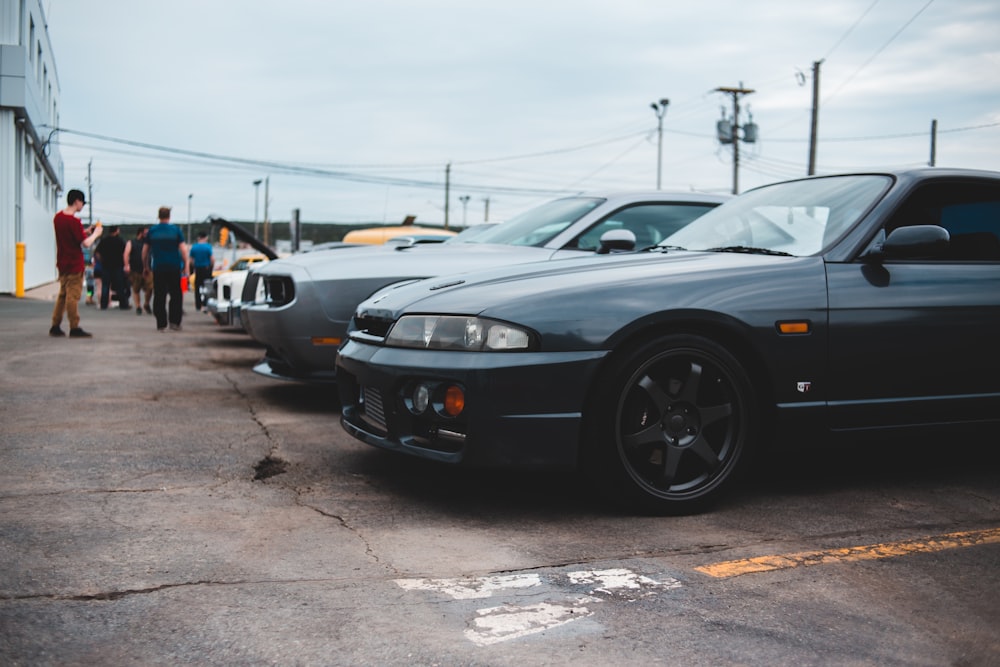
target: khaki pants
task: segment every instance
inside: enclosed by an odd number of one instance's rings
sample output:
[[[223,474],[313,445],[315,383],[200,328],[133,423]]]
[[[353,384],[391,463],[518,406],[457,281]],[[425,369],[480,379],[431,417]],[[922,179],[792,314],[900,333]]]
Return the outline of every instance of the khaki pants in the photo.
[[[149,306],[153,288],[153,279],[152,274],[141,271],[136,272],[132,271],[129,276],[133,298],[133,303],[136,308],[140,307],[140,295],[144,295],[144,300],[142,305]]]
[[[84,272],[67,274],[60,273],[59,277],[60,289],[55,304],[52,316],[52,327],[60,327],[65,312],[71,329],[78,328],[80,323],[79,304],[82,295],[84,278]]]

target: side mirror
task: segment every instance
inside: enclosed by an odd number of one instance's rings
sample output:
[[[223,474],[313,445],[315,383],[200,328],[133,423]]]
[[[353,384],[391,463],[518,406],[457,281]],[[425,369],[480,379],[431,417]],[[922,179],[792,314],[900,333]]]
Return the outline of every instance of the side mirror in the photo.
[[[869,253],[868,257],[880,261],[886,259],[929,259],[944,256],[949,248],[950,236],[948,231],[940,226],[932,225],[915,225],[898,228],[889,234],[883,242]]]
[[[631,251],[635,249],[637,239],[634,233],[625,229],[610,230],[601,235],[600,240],[600,247],[597,251],[597,254],[607,254],[611,252],[624,252]]]

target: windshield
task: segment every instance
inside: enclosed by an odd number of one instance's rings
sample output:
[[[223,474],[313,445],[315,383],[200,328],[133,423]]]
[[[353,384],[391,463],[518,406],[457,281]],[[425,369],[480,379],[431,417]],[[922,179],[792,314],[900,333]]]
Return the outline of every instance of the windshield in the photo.
[[[457,239],[452,242],[480,243],[531,246],[541,246],[605,201],[600,198],[572,197],[552,201],[530,210],[507,221],[464,239]]]
[[[822,252],[858,221],[885,192],[891,184],[891,178],[884,175],[851,175],[787,182],[755,189],[735,198],[695,220],[691,224],[665,239],[660,245],[680,247],[691,250],[726,250],[739,249],[807,256]]]

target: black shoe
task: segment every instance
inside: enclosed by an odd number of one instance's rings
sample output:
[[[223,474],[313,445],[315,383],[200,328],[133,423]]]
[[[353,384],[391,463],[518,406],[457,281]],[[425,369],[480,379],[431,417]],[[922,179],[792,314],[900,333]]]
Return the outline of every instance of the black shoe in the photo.
[[[71,328],[69,332],[69,337],[76,338],[88,338],[92,337],[92,334],[83,330],[83,329],[78,327],[76,328]]]
[[[145,305],[144,308],[145,312],[148,314],[152,314],[152,311],[149,305]]]
[[[136,310],[136,315],[142,316],[142,309],[141,307],[137,307]]]
[[[49,331],[49,335],[53,337],[64,337],[66,334],[57,324],[56,326],[51,327]]]

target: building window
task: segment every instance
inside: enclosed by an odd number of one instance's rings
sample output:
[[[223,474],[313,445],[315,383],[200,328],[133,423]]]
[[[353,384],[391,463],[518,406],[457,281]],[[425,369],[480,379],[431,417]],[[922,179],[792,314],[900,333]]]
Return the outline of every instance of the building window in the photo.
[[[31,181],[31,173],[32,155],[33,155],[30,141],[26,136],[24,143],[24,178],[30,185]]]
[[[27,45],[29,56],[30,62],[34,65],[34,61],[35,29],[35,25],[33,17],[29,17],[29,41]]]
[[[36,79],[39,84],[41,83],[42,67],[42,49],[41,44],[37,44]]]

